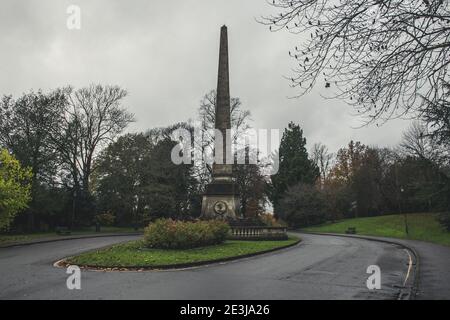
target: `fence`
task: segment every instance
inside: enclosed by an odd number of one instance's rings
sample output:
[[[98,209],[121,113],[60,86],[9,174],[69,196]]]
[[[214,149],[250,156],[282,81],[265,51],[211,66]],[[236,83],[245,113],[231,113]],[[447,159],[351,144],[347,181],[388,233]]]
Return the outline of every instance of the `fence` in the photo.
[[[288,238],[287,231],[287,227],[276,227],[254,226],[232,226],[230,235],[228,239],[237,240],[285,240]]]

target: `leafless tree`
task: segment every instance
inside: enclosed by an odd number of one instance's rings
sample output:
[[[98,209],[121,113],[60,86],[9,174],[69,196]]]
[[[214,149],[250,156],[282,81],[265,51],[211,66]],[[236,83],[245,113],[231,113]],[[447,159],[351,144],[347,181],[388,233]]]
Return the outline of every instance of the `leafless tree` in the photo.
[[[403,135],[403,138],[400,147],[401,153],[415,157],[432,161],[437,163],[441,155],[439,146],[433,138],[428,134],[428,130],[426,125],[418,121],[414,121],[411,125]]]
[[[333,154],[329,153],[328,149],[324,144],[320,143],[315,143],[312,148],[311,155],[313,161],[315,165],[319,168],[320,172],[320,178],[322,187],[324,185],[323,184],[327,177],[331,167],[331,163],[333,158]]]
[[[201,150],[203,160],[201,164],[197,164],[197,177],[201,182],[202,186],[209,182],[212,168],[207,164],[206,157],[213,155],[214,143],[215,113],[216,99],[216,90],[212,90],[203,96],[200,102],[199,113],[199,118],[201,133],[201,138],[194,142],[200,145],[194,146],[200,150]],[[239,98],[231,98],[230,104],[231,122],[231,127],[233,131],[232,139],[233,143],[250,128],[250,111],[242,109],[242,105]]]
[[[89,87],[82,88],[76,91],[69,87],[65,89],[67,98],[66,109],[60,120],[60,125],[53,130],[53,141],[62,158],[63,164],[70,173],[75,188],[81,188],[84,192],[89,192],[89,180],[92,173],[95,169],[95,159],[100,149],[119,135],[133,119],[133,115],[127,112],[121,105],[123,99],[128,93],[124,90],[117,86],[90,85]]]
[[[450,150],[450,82],[444,82],[442,85],[445,92],[444,96],[439,100],[434,102],[426,100],[424,107],[421,111],[422,117],[427,124],[430,130],[430,135],[440,144],[444,146],[446,145],[448,150]]]
[[[202,124],[202,130],[209,130],[211,134],[205,139],[209,141],[209,145],[212,145],[213,137],[214,139],[213,131],[215,127],[215,117],[216,95],[216,91],[212,90],[203,97],[200,103],[199,112],[199,119]],[[236,141],[237,137],[244,133],[248,129],[250,128],[249,122],[250,118],[250,110],[242,110],[242,104],[239,98],[231,98],[230,105],[231,123],[231,127],[234,131],[232,136],[233,142]]]
[[[308,92],[321,80],[328,89],[331,98],[342,98],[355,108],[369,122],[381,121],[413,113],[424,103],[424,97],[427,101],[436,102],[444,95],[444,89],[440,83],[449,79],[450,49],[450,0],[270,0],[270,4],[278,10],[277,14],[264,17],[259,21],[269,26],[270,30],[274,32],[283,29],[303,36],[301,44],[289,51],[289,55],[296,60],[296,67],[290,80],[292,86],[299,89],[299,96]]]
[[[245,150],[241,150],[245,153],[245,164],[236,164],[234,168],[234,175],[240,198],[241,212],[244,217],[254,217],[264,212],[266,205],[268,201],[266,193],[266,188],[268,181],[268,176],[264,174],[264,170],[265,164],[261,162],[254,164],[249,161],[250,157],[258,158],[258,151],[246,145]]]

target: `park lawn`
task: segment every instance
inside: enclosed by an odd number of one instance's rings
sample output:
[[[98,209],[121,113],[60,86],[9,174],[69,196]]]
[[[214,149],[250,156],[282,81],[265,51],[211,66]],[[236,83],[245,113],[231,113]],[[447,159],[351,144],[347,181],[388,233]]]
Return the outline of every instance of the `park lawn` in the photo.
[[[3,245],[17,244],[29,242],[34,240],[43,239],[54,239],[68,237],[64,235],[57,235],[54,231],[52,232],[31,233],[27,234],[0,234],[0,246]],[[129,233],[136,232],[133,228],[115,227],[101,227],[101,232],[95,232],[95,228],[89,228],[77,230],[71,232],[70,236],[85,235],[93,235],[113,233]],[[137,232],[142,231],[141,229]]]
[[[355,227],[357,234],[407,239],[420,240],[450,246],[450,233],[445,231],[441,226],[436,219],[438,214],[434,213],[416,213],[412,214],[408,214],[408,219],[409,235],[407,236],[405,232],[404,221],[404,215],[389,215],[373,217],[347,219],[339,221],[335,223],[329,223],[313,227],[304,228],[303,231],[313,232],[336,233],[344,233],[350,227]]]
[[[182,264],[197,263],[242,256],[288,246],[294,244],[300,239],[291,235],[288,240],[276,241],[249,241],[227,240],[222,244],[182,250],[165,249],[154,249],[144,248],[144,244],[142,240],[128,242],[97,250],[81,254],[77,256],[68,258],[65,263],[81,266],[102,267],[109,268],[118,267],[157,268],[161,266],[166,266]]]

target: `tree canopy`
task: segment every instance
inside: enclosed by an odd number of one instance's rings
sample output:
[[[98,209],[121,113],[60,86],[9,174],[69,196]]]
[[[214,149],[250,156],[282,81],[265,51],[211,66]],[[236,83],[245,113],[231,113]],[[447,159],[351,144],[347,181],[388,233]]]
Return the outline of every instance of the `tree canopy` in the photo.
[[[22,209],[26,208],[31,197],[30,191],[31,187],[30,180],[32,176],[31,168],[22,168],[18,160],[13,157],[6,149],[1,149],[0,152],[0,230],[7,229],[13,220],[16,214]]]

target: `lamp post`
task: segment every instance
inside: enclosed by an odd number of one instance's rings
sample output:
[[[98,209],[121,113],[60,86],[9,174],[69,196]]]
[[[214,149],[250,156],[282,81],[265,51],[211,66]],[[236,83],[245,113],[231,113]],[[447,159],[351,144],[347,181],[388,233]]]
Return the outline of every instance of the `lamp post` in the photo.
[[[404,220],[405,232],[408,237],[409,234],[408,221],[408,217],[406,211],[404,214]],[[403,187],[400,187],[400,194],[399,205],[400,213],[402,213],[402,209],[401,205],[402,195],[404,191],[405,191]]]
[[[397,161],[395,164],[395,186],[398,204],[398,206],[400,214],[402,214],[403,212],[402,213],[401,201],[404,190],[403,186],[399,186],[398,179],[398,170]],[[407,213],[404,213],[404,223],[406,236],[407,235],[408,237],[409,233],[408,224]],[[400,194],[399,195],[398,190],[400,190]]]

